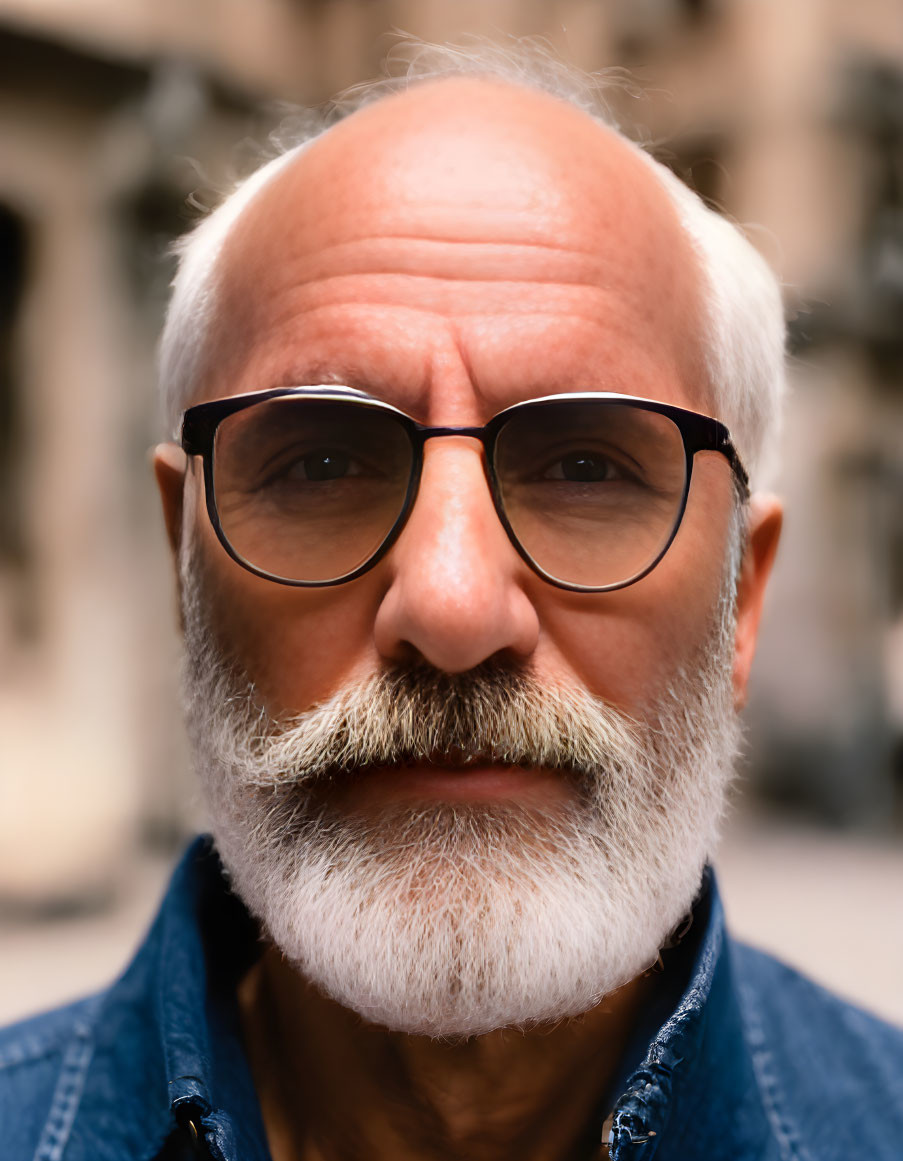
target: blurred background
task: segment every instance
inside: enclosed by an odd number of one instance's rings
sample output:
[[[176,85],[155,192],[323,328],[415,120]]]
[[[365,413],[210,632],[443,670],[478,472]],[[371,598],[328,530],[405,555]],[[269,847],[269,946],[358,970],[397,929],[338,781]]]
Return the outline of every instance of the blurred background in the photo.
[[[179,716],[174,589],[146,453],[161,434],[154,395],[154,347],[173,265],[166,248],[231,181],[253,167],[288,104],[316,105],[344,87],[377,74],[393,27],[438,42],[473,34],[541,36],[579,67],[628,71],[609,97],[618,122],[746,230],[784,282],[791,325],[791,387],[778,488],[789,512],[756,668],[744,781],[718,864],[733,928],[850,996],[903,1023],[903,205],[903,7],[894,0],[214,0],[0,0],[0,962],[0,1021],[72,996],[118,972],[149,920],[178,849],[200,823]]]

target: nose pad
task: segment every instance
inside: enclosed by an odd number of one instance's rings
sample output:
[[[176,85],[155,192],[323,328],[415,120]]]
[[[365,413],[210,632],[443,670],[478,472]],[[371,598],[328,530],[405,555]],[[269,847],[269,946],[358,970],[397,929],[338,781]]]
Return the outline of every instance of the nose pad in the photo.
[[[406,525],[387,557],[393,576],[378,610],[374,628],[376,648],[386,659],[408,663],[423,661],[446,672],[464,672],[500,653],[524,658],[533,652],[538,638],[538,616],[521,583],[526,567],[513,547],[495,509],[479,445],[469,439],[455,437],[426,443],[418,494]]]

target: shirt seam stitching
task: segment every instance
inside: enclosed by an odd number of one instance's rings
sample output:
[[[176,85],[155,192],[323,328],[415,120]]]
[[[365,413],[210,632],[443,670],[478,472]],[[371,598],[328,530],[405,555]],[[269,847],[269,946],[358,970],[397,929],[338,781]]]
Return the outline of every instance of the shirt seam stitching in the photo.
[[[65,1051],[60,1071],[55,1088],[50,1110],[32,1161],[60,1161],[69,1139],[84,1089],[87,1072],[93,1056],[94,1044],[93,1025],[81,1017],[74,1026],[74,1033]]]
[[[812,1161],[811,1155],[801,1140],[780,1099],[780,1086],[773,1068],[773,1055],[767,1046],[764,1026],[754,1009],[754,1000],[748,985],[741,985],[738,989],[741,1001],[741,1015],[746,1026],[752,1067],[762,1104],[778,1145],[781,1161]]]

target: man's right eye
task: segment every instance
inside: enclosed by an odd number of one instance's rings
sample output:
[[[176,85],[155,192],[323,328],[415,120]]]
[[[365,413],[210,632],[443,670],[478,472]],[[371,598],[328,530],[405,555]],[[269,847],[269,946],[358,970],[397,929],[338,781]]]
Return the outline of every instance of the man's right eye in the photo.
[[[346,453],[336,449],[325,449],[311,452],[295,460],[281,475],[292,480],[324,481],[354,476],[363,474],[361,467]]]
[[[361,457],[339,447],[326,446],[307,450],[300,448],[287,449],[276,455],[270,457],[253,472],[257,482],[254,486],[266,488],[281,485],[301,485],[309,483],[321,483],[365,476],[371,474]]]

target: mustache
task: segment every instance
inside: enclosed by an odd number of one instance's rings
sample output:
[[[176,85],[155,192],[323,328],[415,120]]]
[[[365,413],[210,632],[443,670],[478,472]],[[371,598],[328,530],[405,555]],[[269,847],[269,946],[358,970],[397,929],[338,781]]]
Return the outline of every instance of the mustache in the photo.
[[[209,648],[195,653],[187,678],[189,733],[202,729],[225,766],[240,767],[243,785],[277,789],[343,778],[370,766],[426,762],[467,766],[481,762],[555,769],[597,783],[606,770],[634,767],[649,758],[650,722],[640,723],[583,690],[542,684],[527,670],[489,661],[463,674],[452,674],[426,667],[389,667],[352,683],[310,709],[284,720],[273,719],[261,705],[252,684],[242,679]]]

